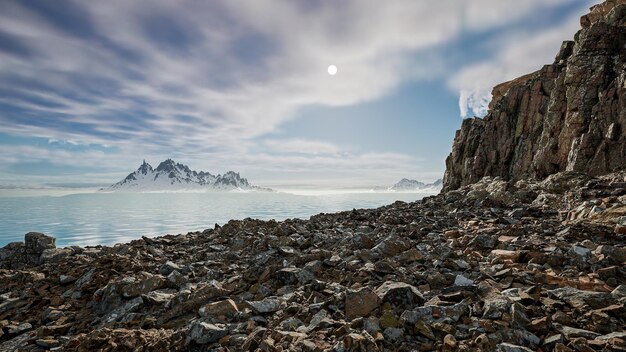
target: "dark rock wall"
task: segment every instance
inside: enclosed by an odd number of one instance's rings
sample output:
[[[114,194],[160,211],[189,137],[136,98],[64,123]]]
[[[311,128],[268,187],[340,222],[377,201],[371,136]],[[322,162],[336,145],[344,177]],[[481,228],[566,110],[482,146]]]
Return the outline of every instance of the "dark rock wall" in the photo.
[[[535,72],[496,86],[492,91],[493,98],[486,117],[465,120],[456,135],[451,153],[447,159],[443,190],[452,190],[477,181],[485,176],[498,176],[508,180],[528,178],[541,179],[560,171],[580,171],[596,176],[626,168],[626,0],[610,0],[591,8],[591,12],[580,19],[582,28],[575,36],[575,40],[564,42],[553,64],[547,65]]]

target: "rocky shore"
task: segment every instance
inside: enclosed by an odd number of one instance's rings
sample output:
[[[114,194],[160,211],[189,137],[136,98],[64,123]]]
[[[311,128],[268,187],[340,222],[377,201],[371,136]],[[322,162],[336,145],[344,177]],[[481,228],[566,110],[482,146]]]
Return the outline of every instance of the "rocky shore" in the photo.
[[[141,239],[113,246],[55,248],[54,238],[35,233],[26,234],[25,243],[13,243],[0,250],[0,351],[251,351],[626,351],[626,172],[595,178],[569,172],[552,175],[542,182],[510,181],[487,178],[469,186],[411,203],[398,202],[381,208],[315,215],[308,220],[262,221],[248,219],[185,235]]]

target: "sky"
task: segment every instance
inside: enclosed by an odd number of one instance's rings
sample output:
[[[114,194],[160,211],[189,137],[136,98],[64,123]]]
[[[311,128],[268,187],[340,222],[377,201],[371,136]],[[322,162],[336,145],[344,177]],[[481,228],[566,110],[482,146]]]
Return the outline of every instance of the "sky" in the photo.
[[[154,166],[168,158],[216,174],[235,169],[255,184],[269,186],[310,187],[390,185],[404,177],[430,182],[442,177],[455,132],[465,117],[484,116],[493,86],[552,63],[562,41],[572,39],[579,26],[579,18],[596,2],[587,0],[451,0],[426,1],[406,0],[289,0],[63,1],[8,0],[0,2],[0,188],[22,187],[81,186],[93,187],[112,184],[137,168],[144,159]],[[328,74],[330,64],[338,67],[335,75]]]

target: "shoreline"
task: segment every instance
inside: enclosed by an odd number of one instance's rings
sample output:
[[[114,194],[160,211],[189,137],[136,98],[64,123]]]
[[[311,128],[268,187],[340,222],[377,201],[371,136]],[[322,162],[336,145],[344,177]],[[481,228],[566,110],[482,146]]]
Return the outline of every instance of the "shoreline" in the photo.
[[[439,193],[442,189],[402,190],[376,190],[372,188],[330,188],[310,189],[306,188],[300,189],[275,189],[272,191],[242,191],[232,190],[228,191],[222,190],[170,190],[140,191],[136,192],[128,191],[101,191],[98,189],[81,189],[79,192],[72,189],[56,188],[45,189],[47,188],[8,188],[6,189],[0,189],[0,191],[18,192],[13,195],[0,194],[0,198],[49,197],[61,197],[88,194],[125,194],[136,195],[145,194],[269,194],[284,194],[300,196],[318,196],[360,194],[417,194],[434,195]],[[53,194],[40,194],[30,195],[26,193],[36,193],[39,192],[49,192]]]
[[[29,231],[38,231],[56,237],[58,246],[79,245],[114,244],[118,242],[126,242],[144,235],[151,237],[169,234],[175,234],[200,231],[217,223],[223,224],[233,219],[241,219],[249,217],[265,220],[295,218],[306,219],[320,212],[336,211],[376,207],[391,203],[396,200],[413,201],[428,195],[424,193],[411,193],[375,194],[369,193],[311,196],[284,194],[275,193],[270,195],[206,194],[182,194],[82,195],[59,198],[22,198],[0,199],[0,205],[5,211],[0,217],[0,248],[9,242],[23,241],[23,234]],[[32,218],[21,209],[38,209],[36,215]]]

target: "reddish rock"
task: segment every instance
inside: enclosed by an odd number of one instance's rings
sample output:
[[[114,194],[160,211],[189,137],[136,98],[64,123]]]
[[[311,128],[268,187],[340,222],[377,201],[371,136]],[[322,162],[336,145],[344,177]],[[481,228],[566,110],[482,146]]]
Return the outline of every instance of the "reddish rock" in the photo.
[[[349,291],[346,293],[345,304],[345,312],[347,321],[355,318],[367,316],[370,312],[378,307],[379,303],[379,299],[375,292],[369,288],[364,288],[354,291]]]

